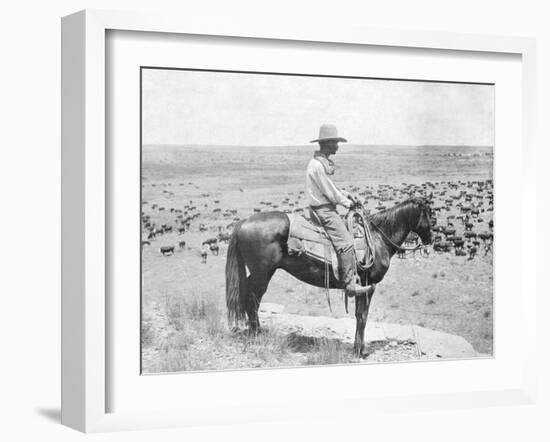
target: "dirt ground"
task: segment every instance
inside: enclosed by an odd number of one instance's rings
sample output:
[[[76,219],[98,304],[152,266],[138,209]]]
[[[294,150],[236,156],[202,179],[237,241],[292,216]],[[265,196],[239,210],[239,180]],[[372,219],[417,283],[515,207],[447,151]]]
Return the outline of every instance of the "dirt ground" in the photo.
[[[213,151],[208,155],[200,149],[184,151],[159,148],[144,152],[142,191],[142,214],[158,225],[165,224],[177,227],[176,209],[196,215],[185,234],[167,233],[142,246],[142,366],[145,373],[192,370],[202,370],[414,360],[420,358],[411,342],[370,342],[366,359],[355,358],[348,346],[328,339],[313,340],[298,336],[279,336],[266,328],[258,337],[229,330],[226,323],[225,296],[225,271],[226,245],[221,242],[219,255],[208,254],[205,264],[201,261],[201,243],[221,232],[229,232],[235,217],[243,218],[253,213],[254,209],[292,211],[305,206],[302,195],[304,169],[308,156],[296,150],[293,166],[288,167],[288,160],[268,150],[254,156],[240,151]],[[493,349],[493,272],[492,253],[479,253],[472,259],[452,253],[435,253],[432,249],[429,256],[409,255],[404,259],[394,257],[385,279],[378,285],[368,319],[381,322],[416,325],[457,335],[467,339],[479,353],[491,354]],[[436,183],[435,198],[437,204],[443,204],[448,195],[473,192],[471,181],[491,179],[492,158],[485,151],[465,150],[468,155],[449,158],[444,150],[433,152],[406,174],[398,172],[420,154],[416,149],[413,156],[404,153],[390,161],[389,152],[369,164],[373,167],[368,180],[360,181],[360,174],[347,181],[338,181],[343,187],[371,189],[374,195],[387,194],[376,182],[383,182],[395,190],[429,181]],[[274,276],[262,301],[285,305],[285,312],[311,316],[353,317],[354,307],[352,299],[346,314],[340,291],[330,290],[332,312],[328,306],[325,290],[306,285],[280,269]],[[493,213],[487,199],[493,195],[486,191],[480,204],[482,211],[474,226],[475,232],[487,231]],[[457,198],[449,209],[438,214],[438,224],[446,225],[447,217],[460,215]],[[343,155],[341,163],[357,171],[358,157]],[[176,247],[173,255],[163,256],[158,248],[172,245]],[[374,209],[382,203],[378,198],[367,198],[367,207]],[[399,201],[391,198],[383,204],[389,207]],[[390,172],[379,165],[389,161]],[[454,221],[459,234],[464,228]],[[185,241],[185,248],[178,248],[179,241]],[[144,229],[142,235],[145,240],[148,232]]]

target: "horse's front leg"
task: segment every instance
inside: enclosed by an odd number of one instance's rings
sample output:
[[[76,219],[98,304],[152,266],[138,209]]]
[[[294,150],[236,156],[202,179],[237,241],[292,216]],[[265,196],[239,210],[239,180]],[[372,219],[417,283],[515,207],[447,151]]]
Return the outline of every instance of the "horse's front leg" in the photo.
[[[356,307],[355,311],[356,321],[356,328],[354,346],[354,352],[356,356],[361,356],[363,351],[364,345],[364,332],[366,321],[363,320],[367,302],[367,295],[363,294],[355,297],[355,303]]]
[[[372,284],[368,292],[355,298],[356,306],[356,330],[354,346],[354,351],[357,356],[362,356],[364,353],[364,337],[366,324],[370,305],[376,286],[375,284]]]

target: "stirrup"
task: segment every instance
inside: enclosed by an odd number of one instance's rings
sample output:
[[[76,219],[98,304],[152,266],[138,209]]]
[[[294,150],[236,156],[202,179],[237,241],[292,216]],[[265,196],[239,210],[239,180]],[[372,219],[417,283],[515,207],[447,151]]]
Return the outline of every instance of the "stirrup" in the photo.
[[[370,285],[364,286],[358,285],[356,284],[353,289],[349,289],[347,288],[345,289],[345,293],[347,297],[354,297],[359,296],[365,294],[370,290],[372,286]]]

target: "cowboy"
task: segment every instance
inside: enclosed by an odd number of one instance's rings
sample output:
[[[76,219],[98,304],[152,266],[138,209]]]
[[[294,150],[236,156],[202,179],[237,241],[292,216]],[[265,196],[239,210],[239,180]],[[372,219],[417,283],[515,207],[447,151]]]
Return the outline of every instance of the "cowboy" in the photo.
[[[356,264],[353,237],[347,229],[335,206],[341,205],[350,210],[355,198],[348,192],[337,187],[333,182],[331,178],[335,171],[335,164],[329,157],[337,152],[339,142],[348,142],[345,138],[339,137],[336,126],[329,124],[323,124],[320,129],[318,138],[310,142],[319,144],[320,150],[315,152],[307,167],[306,178],[306,196],[310,209],[317,217],[328,235],[337,254],[340,274],[340,280],[343,284],[347,296],[356,296],[365,292],[365,288],[356,283]]]

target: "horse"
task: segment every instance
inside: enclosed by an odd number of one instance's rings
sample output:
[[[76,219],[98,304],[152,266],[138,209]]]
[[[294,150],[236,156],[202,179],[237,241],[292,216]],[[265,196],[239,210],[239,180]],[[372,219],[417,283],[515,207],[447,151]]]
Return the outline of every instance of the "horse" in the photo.
[[[254,214],[236,224],[229,241],[225,271],[226,283],[226,301],[229,325],[236,325],[247,319],[249,331],[253,333],[259,332],[260,326],[258,316],[259,305],[273,275],[277,269],[282,269],[304,282],[319,287],[325,287],[327,279],[329,288],[343,288],[342,283],[335,278],[332,271],[325,273],[325,264],[314,261],[303,254],[299,255],[289,254],[287,245],[290,223],[288,216],[284,212],[276,211]],[[357,270],[362,286],[370,287],[367,292],[356,297],[355,303],[356,329],[354,345],[354,351],[359,357],[364,353],[364,333],[370,304],[377,284],[381,282],[389,268],[391,258],[398,250],[411,231],[417,233],[424,245],[431,243],[430,208],[430,199],[411,198],[386,210],[367,216],[364,208],[357,202],[355,208],[363,212],[371,231],[375,252],[374,264],[366,270]]]

